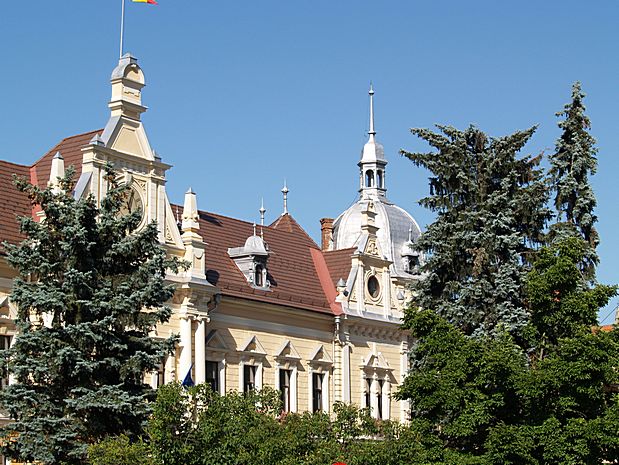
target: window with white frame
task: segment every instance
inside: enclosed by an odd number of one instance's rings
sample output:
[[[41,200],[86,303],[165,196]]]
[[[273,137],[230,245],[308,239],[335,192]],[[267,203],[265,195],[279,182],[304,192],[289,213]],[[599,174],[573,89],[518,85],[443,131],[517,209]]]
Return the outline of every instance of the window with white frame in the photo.
[[[291,397],[292,379],[293,371],[288,369],[279,369],[279,381],[280,399],[282,403],[282,412],[291,412],[291,407],[292,395]]]
[[[257,389],[257,383],[256,385],[257,377],[257,371],[258,367],[255,365],[243,364],[243,392],[248,393]]]
[[[219,330],[213,329],[208,334],[206,338],[206,353],[205,382],[209,383],[214,391],[219,393],[220,395],[224,395],[226,391],[226,361],[229,350],[222,335]],[[244,386],[240,385],[239,390]]]
[[[3,389],[8,386],[9,382],[9,376],[6,367],[1,367],[3,368],[0,374],[0,389]],[[0,337],[0,350],[8,350],[11,346],[12,337],[10,336],[4,335]]]
[[[322,345],[318,345],[314,350],[308,360],[308,410],[314,412],[318,411],[329,412],[330,408],[329,395],[330,378],[333,362],[328,350]]]
[[[220,370],[219,363],[215,361],[207,360],[206,363],[206,378],[205,380],[207,384],[209,384],[213,392],[220,393]]]
[[[157,378],[156,382],[156,386],[157,388],[162,386],[167,382],[165,374],[166,369],[167,355],[158,366],[157,371],[155,375]]]
[[[380,353],[374,344],[371,353],[363,359],[361,366],[362,388],[361,399],[363,403],[363,407],[370,409],[370,413],[373,418],[385,420],[390,419],[391,403],[391,389],[394,381],[393,372],[382,353]]]
[[[301,358],[294,345],[291,341],[287,339],[282,342],[275,353],[276,368],[277,368],[275,380],[276,388],[281,392],[280,397],[282,401],[282,410],[285,412],[298,412],[297,397],[297,385],[298,373]]]
[[[325,411],[324,404],[323,389],[323,385],[325,378],[323,373],[312,373],[312,412]]]

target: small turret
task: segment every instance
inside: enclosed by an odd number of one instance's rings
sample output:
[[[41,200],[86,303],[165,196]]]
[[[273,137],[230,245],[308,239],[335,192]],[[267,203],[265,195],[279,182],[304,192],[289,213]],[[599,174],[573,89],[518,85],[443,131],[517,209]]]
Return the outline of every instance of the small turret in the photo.
[[[57,152],[52,160],[49,180],[48,182],[48,186],[52,187],[52,191],[57,194],[61,192],[60,184],[60,180],[64,178],[65,174],[65,169],[64,160],[60,152]]]
[[[370,99],[370,118],[368,136],[369,134],[369,140],[364,146],[361,159],[358,164],[360,168],[360,187],[359,191],[362,198],[380,197],[384,198],[386,194],[385,179],[385,169],[387,162],[384,155],[384,149],[382,145],[376,141],[376,134],[374,122],[374,106],[373,101],[374,91],[371,84],[369,93]]]
[[[117,117],[122,116],[136,120],[140,120],[140,115],[148,109],[142,105],[141,94],[142,89],[145,85],[145,80],[143,72],[137,63],[137,59],[129,54],[125,54],[120,58],[118,66],[114,69],[111,76],[112,90],[112,98],[109,104],[111,111],[111,117]]]
[[[183,232],[195,232],[199,230],[197,202],[196,194],[195,194],[190,187],[189,189],[185,194],[181,228]]]
[[[182,233],[181,237],[185,250],[185,260],[191,263],[191,267],[188,271],[191,275],[201,279],[206,279],[205,270],[205,251],[206,245],[198,232],[200,228],[199,223],[199,215],[197,207],[197,198],[191,187],[185,194],[181,227]]]

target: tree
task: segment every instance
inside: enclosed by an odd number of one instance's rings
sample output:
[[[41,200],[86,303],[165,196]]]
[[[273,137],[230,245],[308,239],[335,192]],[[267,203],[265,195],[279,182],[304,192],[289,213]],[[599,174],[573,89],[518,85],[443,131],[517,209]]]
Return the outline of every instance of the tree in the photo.
[[[378,421],[370,417],[369,410],[339,403],[334,404],[333,418],[324,412],[281,413],[281,403],[278,392],[269,388],[245,394],[231,392],[223,396],[213,393],[207,384],[187,389],[176,383],[163,386],[158,390],[158,395],[144,440],[129,442],[123,435],[90,447],[89,456],[92,465],[103,465],[114,463],[125,463],[139,451],[143,451],[143,459],[137,463],[148,465],[272,465],[321,465],[341,462],[350,465],[398,465],[443,463],[442,443],[428,434],[427,423],[403,425],[388,421]]]
[[[73,197],[72,169],[59,183],[59,188],[42,190],[24,180],[17,180],[17,187],[44,211],[45,219],[39,222],[29,217],[21,219],[21,229],[28,238],[16,246],[5,244],[9,263],[18,271],[11,297],[19,309],[16,322],[19,332],[14,345],[8,352],[8,369],[17,381],[0,393],[0,404],[15,421],[1,430],[4,454],[25,461],[38,461],[48,464],[81,464],[88,445],[112,434],[125,434],[132,437],[140,434],[150,411],[148,403],[156,394],[143,380],[145,372],[154,370],[176,341],[172,338],[162,342],[150,337],[149,333],[157,323],[167,321],[172,311],[163,303],[173,296],[173,287],[164,283],[166,269],[177,270],[178,262],[167,258],[159,243],[156,224],[150,224],[139,231],[140,213],[120,214],[130,188],[117,182],[115,174],[109,167],[105,177],[109,191],[98,206],[93,196],[77,199]]]
[[[586,244],[578,238],[570,238],[540,251],[526,280],[525,287],[531,318],[517,341],[504,331],[497,336],[468,337],[463,331],[430,310],[409,310],[408,325],[416,342],[412,354],[412,369],[398,396],[411,401],[413,416],[419,421],[427,421],[433,434],[440,439],[455,463],[509,464],[581,463],[585,464],[616,463],[619,459],[619,375],[616,369],[619,364],[619,332],[592,329],[598,311],[616,292],[616,286],[589,285],[581,279],[579,265],[586,251]]]
[[[491,334],[502,326],[515,333],[527,323],[527,316],[523,289],[528,253],[542,241],[544,224],[549,214],[545,206],[548,193],[538,168],[540,157],[517,158],[518,153],[532,136],[535,128],[498,138],[490,138],[473,126],[463,131],[447,126],[438,126],[440,134],[423,128],[411,131],[438,151],[429,153],[401,153],[417,165],[430,170],[430,195],[419,203],[437,213],[437,218],[420,237],[417,246],[426,258],[422,270],[425,278],[415,284],[416,305],[433,310],[463,330],[465,334]]]
[[[597,220],[594,210],[597,202],[588,178],[596,172],[597,165],[595,140],[588,132],[591,126],[589,118],[585,114],[585,108],[583,101],[585,95],[582,91],[580,82],[576,82],[572,88],[572,99],[557,116],[565,118],[557,124],[563,131],[556,143],[555,151],[549,158],[551,167],[549,172],[550,176],[551,189],[554,194],[554,205],[557,211],[557,223],[551,227],[550,236],[552,241],[560,241],[568,237],[581,237],[588,246],[581,265],[585,278],[591,279],[599,260],[596,251],[599,240],[598,234],[594,226]]]

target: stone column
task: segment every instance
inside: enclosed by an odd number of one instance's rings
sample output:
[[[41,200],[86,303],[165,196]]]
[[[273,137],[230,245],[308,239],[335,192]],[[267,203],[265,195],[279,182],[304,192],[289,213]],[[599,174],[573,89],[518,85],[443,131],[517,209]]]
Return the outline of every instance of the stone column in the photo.
[[[192,362],[192,321],[190,315],[185,314],[180,316],[180,335],[181,339],[180,343],[181,347],[180,362],[180,372],[178,377],[181,382],[184,379],[191,368]]]
[[[206,382],[206,329],[207,319],[203,317],[199,319],[195,335],[195,383],[200,384]]]
[[[391,417],[391,384],[389,378],[389,374],[386,374],[384,381],[382,392],[383,410],[383,419],[388,421]]]
[[[370,389],[370,396],[371,416],[374,418],[378,418],[378,377],[376,373],[373,373]]]
[[[351,391],[350,387],[351,383],[350,355],[350,346],[347,342],[342,349],[342,401],[346,403],[351,403]]]

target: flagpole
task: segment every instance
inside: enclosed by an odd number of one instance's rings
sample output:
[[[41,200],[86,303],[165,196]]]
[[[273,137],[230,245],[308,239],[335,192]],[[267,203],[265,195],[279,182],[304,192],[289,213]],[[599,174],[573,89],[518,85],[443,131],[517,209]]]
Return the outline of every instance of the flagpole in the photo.
[[[121,17],[120,38],[120,49],[119,58],[122,58],[123,54],[124,25],[125,13],[125,0],[121,0]]]

